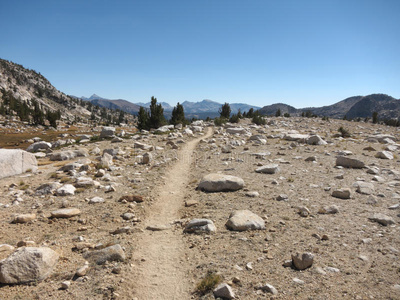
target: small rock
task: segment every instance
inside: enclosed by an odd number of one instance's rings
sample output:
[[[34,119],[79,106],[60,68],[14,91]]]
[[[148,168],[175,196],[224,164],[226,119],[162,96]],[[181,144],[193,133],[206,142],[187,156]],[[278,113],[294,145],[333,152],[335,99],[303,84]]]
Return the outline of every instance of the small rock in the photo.
[[[303,217],[308,217],[310,214],[310,212],[308,208],[306,207],[302,207],[304,206],[298,208],[300,216]]]
[[[256,191],[249,191],[251,192],[247,192],[244,194],[248,197],[254,198],[259,197],[259,193]]]
[[[265,222],[262,218],[248,210],[241,210],[231,213],[231,214],[226,224],[226,227],[231,230],[237,231],[256,230],[261,230],[265,229]]]
[[[32,221],[36,219],[36,214],[17,214],[19,215],[15,215],[11,223],[15,224],[20,223],[27,223]]]
[[[369,217],[369,220],[376,222],[384,226],[395,224],[394,220],[390,217],[381,213],[376,213]]]
[[[294,282],[301,285],[305,283],[304,281],[299,279],[300,278],[293,278],[293,282]]]
[[[75,208],[64,208],[66,209],[61,209],[51,212],[51,217],[56,218],[70,218],[75,216],[80,215],[81,211],[79,209]]]
[[[322,208],[319,209],[318,213],[323,214],[335,214],[339,212],[339,208],[335,205],[330,205],[332,206],[326,206]]]
[[[369,195],[375,192],[374,185],[371,183],[369,183],[361,181],[357,181],[354,185],[358,188],[357,189],[356,191],[361,194],[368,195]]]
[[[276,198],[278,202],[279,201],[287,201],[288,200],[288,196],[285,194],[281,194]]]
[[[336,198],[343,199],[350,199],[351,197],[351,190],[348,188],[344,188],[340,189],[337,189],[332,192],[332,196]]]
[[[336,166],[341,166],[347,168],[353,168],[360,169],[365,167],[365,163],[357,159],[354,159],[343,156],[338,156],[336,160]]]
[[[274,174],[280,171],[278,164],[269,164],[271,165],[266,165],[256,169],[255,172],[259,173],[270,174]]]
[[[104,198],[103,198],[96,196],[90,199],[89,200],[89,204],[92,204],[101,203],[105,202]]]
[[[78,277],[82,277],[86,275],[90,267],[89,268],[89,264],[86,260],[85,265],[77,269],[76,273],[74,274]]]
[[[378,152],[375,156],[377,158],[384,159],[393,160],[394,157],[392,153],[388,151],[382,151]]]
[[[112,261],[124,261],[126,258],[125,254],[122,248],[119,244],[115,244],[117,245],[110,246],[100,250],[90,251],[92,252],[87,252],[84,254],[84,258],[90,260],[94,261],[97,264],[101,265],[105,263],[107,261],[111,262]]]
[[[61,283],[61,285],[60,289],[65,290],[66,290],[70,287],[71,283],[70,281],[65,281]]]
[[[299,270],[303,270],[308,268],[312,266],[314,258],[314,255],[311,253],[307,253],[307,252],[300,255],[298,252],[296,255],[292,255],[292,257],[293,265]]]
[[[213,293],[216,298],[218,298],[219,297],[225,299],[231,299],[235,298],[235,295],[232,289],[228,284],[224,283],[223,283],[219,285],[213,290]]]
[[[188,200],[186,201],[185,202],[185,206],[187,207],[196,206],[199,202],[196,200]]]
[[[216,228],[213,222],[214,221],[212,221],[208,219],[193,219],[187,224],[184,230],[185,233],[197,233],[206,232],[204,233],[211,232],[216,232]]]
[[[139,203],[144,202],[144,200],[143,196],[137,195],[126,195],[122,196],[119,200],[120,202],[124,200],[128,202],[135,202]]]
[[[262,285],[264,286],[259,287],[259,289],[265,292],[272,293],[270,294],[277,295],[278,293],[278,292],[275,287],[270,284],[266,283],[268,284]]]

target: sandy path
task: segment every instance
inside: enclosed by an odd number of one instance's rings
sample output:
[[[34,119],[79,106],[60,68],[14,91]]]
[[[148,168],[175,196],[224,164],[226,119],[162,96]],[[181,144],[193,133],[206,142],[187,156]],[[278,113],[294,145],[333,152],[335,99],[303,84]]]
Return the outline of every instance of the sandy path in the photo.
[[[190,299],[190,293],[193,288],[192,284],[188,282],[188,272],[185,261],[185,250],[181,230],[166,229],[168,230],[157,231],[145,230],[138,242],[134,257],[140,261],[138,266],[139,270],[139,277],[135,279],[135,296],[140,300],[169,299]],[[193,161],[193,153],[200,139],[210,137],[213,129],[209,128],[206,134],[202,137],[188,142],[178,154],[179,159],[175,164],[171,166],[165,177],[165,182],[155,187],[155,192],[156,198],[150,209],[150,213],[145,222],[145,227],[150,226],[161,226],[170,224],[173,221],[179,219],[179,211],[182,207],[184,202],[184,197],[187,192],[190,171]]]

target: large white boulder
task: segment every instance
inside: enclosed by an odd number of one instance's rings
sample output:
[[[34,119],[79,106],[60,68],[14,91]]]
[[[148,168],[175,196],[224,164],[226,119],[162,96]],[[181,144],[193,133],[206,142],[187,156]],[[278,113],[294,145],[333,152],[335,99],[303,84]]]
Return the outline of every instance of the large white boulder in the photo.
[[[24,247],[17,250],[4,260],[0,261],[0,282],[6,284],[17,284],[45,280],[51,273],[58,260],[59,256],[56,252],[49,248],[45,247]]]
[[[32,172],[36,172],[38,168],[37,163],[36,157],[32,154],[22,150],[16,149],[0,149],[0,179],[6,177],[17,175],[28,171],[28,170]]]

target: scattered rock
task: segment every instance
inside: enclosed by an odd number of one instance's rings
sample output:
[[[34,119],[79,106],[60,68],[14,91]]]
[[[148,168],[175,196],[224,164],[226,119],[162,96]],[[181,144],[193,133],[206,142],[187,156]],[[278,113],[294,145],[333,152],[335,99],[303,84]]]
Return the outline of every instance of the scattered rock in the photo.
[[[374,185],[371,183],[369,183],[361,181],[357,181],[355,184],[355,185],[357,188],[357,190],[356,191],[361,194],[369,195],[374,193],[375,192]]]
[[[52,147],[52,144],[44,141],[40,141],[35,143],[34,143],[29,146],[26,150],[28,152],[36,152],[40,150],[46,150]]]
[[[119,202],[124,201],[122,200],[129,202],[135,202],[139,203],[144,202],[144,200],[143,196],[137,195],[125,195],[121,197],[120,196]]]
[[[339,212],[339,208],[335,205],[330,205],[332,206],[326,206],[322,208],[320,208],[318,212],[321,214],[335,214]]]
[[[378,158],[382,159],[386,159],[390,160],[394,159],[394,157],[392,153],[388,151],[381,151],[377,153],[376,153],[375,157]]]
[[[365,167],[365,163],[357,159],[350,158],[343,156],[338,156],[336,160],[336,166],[341,166],[347,168],[351,168],[360,169]]]
[[[259,287],[259,289],[265,292],[270,293],[277,296],[278,292],[275,287],[270,284],[269,285],[268,283],[264,285]]]
[[[143,164],[150,164],[152,161],[152,154],[148,152],[149,153],[145,153],[143,156],[142,161]]]
[[[81,214],[81,212],[79,209],[75,208],[64,208],[66,209],[61,209],[51,212],[51,217],[56,218],[70,218]]]
[[[100,134],[100,138],[111,138],[115,136],[115,134],[116,128],[112,127],[103,127],[101,132]]]
[[[17,214],[19,215],[15,215],[11,223],[15,224],[20,223],[27,223],[33,221],[35,218],[36,220],[36,214]]]
[[[231,214],[226,224],[226,227],[231,230],[236,231],[257,230],[261,230],[265,229],[265,222],[262,218],[248,210],[241,210],[231,213]]]
[[[212,220],[206,219],[192,219],[186,226],[184,230],[185,233],[203,233],[216,232],[216,228]]]
[[[279,201],[287,201],[288,200],[288,196],[285,194],[280,194],[276,199]]]
[[[231,299],[235,298],[235,295],[232,289],[228,284],[224,283],[220,284],[213,290],[213,292],[214,296],[217,298],[219,297],[225,299]]]
[[[256,169],[255,172],[260,173],[270,174],[274,174],[280,171],[278,164],[269,164],[271,165],[266,165]]]
[[[6,284],[17,284],[26,283],[34,281],[41,281],[47,278],[51,273],[58,260],[59,256],[56,252],[49,248],[45,247],[41,247],[37,248],[33,247],[24,247],[18,249],[8,257],[0,262],[0,282]]]
[[[314,259],[314,255],[311,253],[306,252],[306,253],[301,254],[297,253],[296,255],[292,255],[292,261],[295,268],[299,270],[303,270],[308,268],[312,266]]]
[[[345,199],[350,199],[351,197],[351,190],[348,188],[340,188],[342,189],[337,189],[332,192],[332,196],[336,198]]]
[[[94,198],[93,196],[90,200],[89,198],[89,204],[94,204],[101,203],[105,202],[104,198],[103,198],[96,196]]]
[[[65,196],[74,195],[75,193],[76,188],[73,185],[69,184],[65,184],[65,185],[57,189],[55,193],[56,193],[57,196]]]
[[[308,208],[306,207],[302,206],[298,208],[299,213],[301,217],[308,217],[310,214],[310,212]]]
[[[115,244],[117,245],[110,246],[100,250],[91,251],[84,254],[84,258],[94,262],[97,264],[101,265],[107,262],[107,261],[111,262],[112,261],[124,261],[126,258],[125,254],[122,248],[119,244]]]
[[[71,283],[71,281],[63,281],[61,284],[60,289],[62,290],[66,290],[70,287]]]
[[[308,138],[306,142],[308,143],[306,144],[313,145],[327,145],[327,142],[322,139],[319,135],[313,135]]]
[[[88,152],[84,149],[81,149],[77,150],[69,150],[60,152],[52,153],[50,156],[50,160],[53,161],[60,161],[71,160],[77,157],[86,157],[88,156]]]
[[[214,192],[231,191],[235,191],[244,188],[244,183],[243,179],[235,176],[214,173],[204,176],[198,186],[198,189],[203,190],[207,192]]]
[[[394,219],[390,217],[381,213],[376,213],[369,217],[369,220],[376,222],[384,226],[395,224]]]
[[[250,191],[245,193],[246,196],[251,198],[255,198],[260,196],[258,192],[256,191]]]

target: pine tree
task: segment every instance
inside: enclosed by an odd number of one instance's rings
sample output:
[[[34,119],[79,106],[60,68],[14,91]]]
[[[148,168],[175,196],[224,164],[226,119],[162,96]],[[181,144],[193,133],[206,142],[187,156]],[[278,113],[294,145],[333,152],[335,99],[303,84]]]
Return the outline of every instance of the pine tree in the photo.
[[[148,111],[147,111],[142,107],[140,107],[138,114],[138,125],[137,125],[139,130],[145,129],[146,130],[147,130],[149,125],[148,124],[150,116],[149,115]]]
[[[228,119],[230,118],[231,110],[229,103],[226,103],[226,101],[219,110],[220,116],[222,118]]]
[[[155,129],[160,127],[166,124],[166,121],[163,114],[164,111],[161,104],[157,104],[157,99],[154,97],[151,98],[150,110],[149,127]]]
[[[374,124],[378,123],[379,119],[378,118],[378,112],[374,111],[376,112],[373,112],[372,117],[372,123]]]
[[[32,117],[33,119],[33,124],[36,125],[43,125],[45,124],[44,119],[44,114],[41,110],[39,104],[36,100],[32,100],[34,108]]]
[[[178,102],[176,107],[173,108],[172,115],[170,122],[171,124],[175,125],[179,124],[183,124],[185,123],[185,119],[184,110],[183,106]]]

